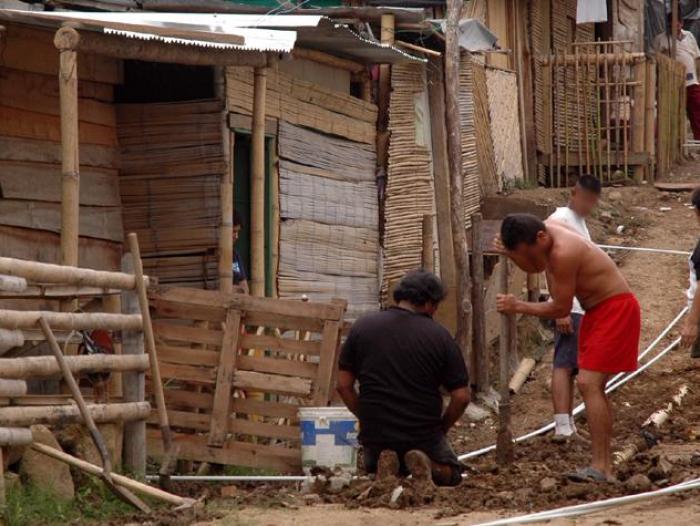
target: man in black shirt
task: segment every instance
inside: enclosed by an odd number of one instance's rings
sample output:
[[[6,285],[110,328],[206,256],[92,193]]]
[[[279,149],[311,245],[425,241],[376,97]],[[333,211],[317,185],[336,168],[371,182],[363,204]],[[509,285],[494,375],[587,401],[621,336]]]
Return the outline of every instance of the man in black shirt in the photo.
[[[445,295],[444,287],[437,277],[427,272],[415,271],[406,275],[397,286],[393,295],[397,306],[362,317],[352,327],[341,352],[337,390],[347,407],[358,417],[360,424],[360,440],[364,449],[365,466],[368,472],[384,471],[384,465],[395,465],[404,474],[410,472],[413,476],[427,478],[430,474],[437,485],[457,485],[461,480],[462,467],[446,438],[446,433],[464,413],[470,398],[468,374],[460,350],[447,330],[431,318]],[[441,387],[450,393],[450,401],[444,413]],[[359,395],[354,388],[355,380],[359,381]]]

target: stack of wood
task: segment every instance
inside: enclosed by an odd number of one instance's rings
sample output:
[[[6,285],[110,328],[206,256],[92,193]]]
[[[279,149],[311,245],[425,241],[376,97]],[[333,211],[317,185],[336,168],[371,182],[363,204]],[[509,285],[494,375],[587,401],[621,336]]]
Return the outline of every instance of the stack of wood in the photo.
[[[160,282],[201,287],[217,287],[217,271],[218,228],[220,221],[220,204],[219,200],[220,178],[224,170],[221,129],[222,102],[218,100],[199,100],[173,103],[123,104],[117,107],[117,118],[121,150],[120,183],[123,206],[124,228],[138,234],[142,247],[145,267],[149,274],[158,278]]]

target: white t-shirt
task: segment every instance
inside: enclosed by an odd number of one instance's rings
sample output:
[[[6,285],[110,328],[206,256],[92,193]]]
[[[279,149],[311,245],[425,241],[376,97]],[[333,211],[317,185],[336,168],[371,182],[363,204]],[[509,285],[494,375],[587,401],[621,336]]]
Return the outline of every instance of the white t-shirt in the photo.
[[[696,59],[700,58],[700,49],[694,36],[691,32],[685,30],[681,30],[681,38],[676,41],[676,60],[682,63],[686,69],[686,87],[692,85],[699,84],[698,80],[696,66]],[[670,36],[665,33],[656,36],[654,40],[654,48],[658,51],[668,51],[670,48]]]
[[[564,222],[575,229],[580,235],[589,241],[592,241],[584,218],[575,213],[572,209],[567,206],[564,207],[559,207],[550,215],[549,219],[553,219]],[[585,312],[577,298],[574,297],[571,313],[576,314],[584,314]]]

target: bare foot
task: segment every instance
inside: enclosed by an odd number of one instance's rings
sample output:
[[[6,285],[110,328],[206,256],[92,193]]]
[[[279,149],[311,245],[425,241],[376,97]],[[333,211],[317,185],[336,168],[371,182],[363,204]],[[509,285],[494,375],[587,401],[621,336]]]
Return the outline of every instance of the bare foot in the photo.
[[[404,459],[406,466],[413,478],[416,482],[422,484],[433,485],[432,476],[432,464],[430,459],[424,452],[417,450],[411,450],[405,454]]]
[[[396,452],[392,450],[383,450],[380,454],[378,461],[376,479],[381,480],[391,477],[397,477],[399,472],[400,465],[398,456]]]

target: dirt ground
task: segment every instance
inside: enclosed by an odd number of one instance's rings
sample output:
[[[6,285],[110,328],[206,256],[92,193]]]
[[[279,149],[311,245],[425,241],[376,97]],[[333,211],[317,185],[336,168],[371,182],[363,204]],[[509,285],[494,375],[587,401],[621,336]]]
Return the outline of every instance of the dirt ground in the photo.
[[[397,504],[389,504],[390,497],[399,482],[368,490],[370,482],[360,480],[340,494],[322,493],[318,502],[307,506],[294,487],[262,486],[249,491],[241,487],[235,499],[218,501],[213,507],[224,516],[208,524],[257,525],[328,524],[339,526],[361,523],[367,525],[475,524],[490,519],[639,492],[638,477],[643,474],[652,485],[648,489],[659,488],[700,476],[700,387],[700,360],[691,361],[686,350],[676,350],[613,395],[616,418],[614,452],[636,443],[643,451],[618,467],[618,483],[601,485],[568,483],[562,475],[589,462],[589,450],[587,444],[553,444],[548,435],[517,444],[515,465],[505,470],[497,467],[491,454],[469,461],[469,476],[459,488],[427,492],[414,491],[409,480],[403,482],[404,491]],[[700,232],[692,210],[687,206],[688,194],[664,194],[648,186],[605,189],[599,212],[590,224],[594,240],[611,244],[675,249],[691,251]],[[685,304],[683,293],[687,280],[687,259],[683,256],[625,252],[613,254],[643,306],[642,349],[670,322]],[[577,519],[549,523],[570,525],[696,524],[700,509],[695,491],[679,497],[668,497],[649,504],[629,506]],[[551,365],[550,351],[513,402],[513,428],[516,436],[541,426],[552,418],[548,381]],[[497,419],[490,417],[481,422],[462,421],[451,436],[455,450],[461,454],[495,442]],[[665,426],[644,438],[640,431],[649,414],[666,406],[683,384],[691,389]],[[555,204],[566,202],[566,191],[536,189],[517,192],[521,196]],[[657,350],[677,336],[677,327]],[[587,428],[584,417],[577,423],[581,429]]]

